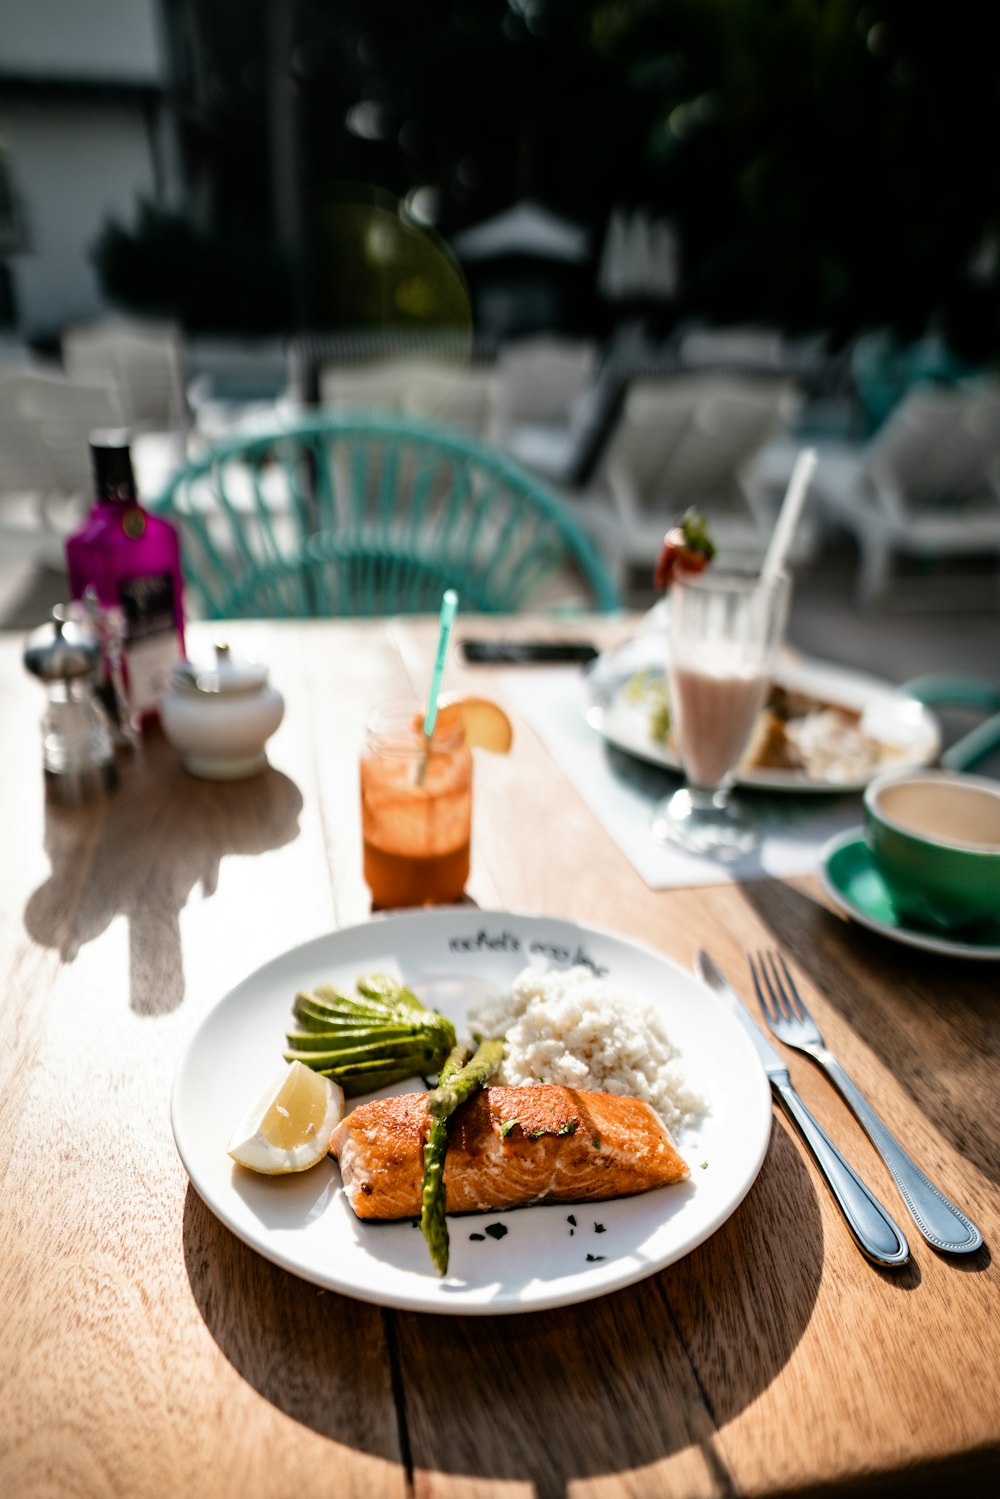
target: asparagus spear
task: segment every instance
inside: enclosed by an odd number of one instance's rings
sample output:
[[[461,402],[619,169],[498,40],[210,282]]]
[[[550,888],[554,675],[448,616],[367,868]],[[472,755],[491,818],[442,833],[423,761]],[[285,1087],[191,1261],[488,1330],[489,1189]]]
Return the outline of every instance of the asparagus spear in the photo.
[[[449,1241],[445,1209],[444,1171],[451,1116],[457,1107],[482,1087],[500,1064],[504,1047],[503,1039],[482,1041],[471,1059],[462,1066],[462,1050],[458,1046],[453,1050],[439,1075],[438,1086],[429,1096],[428,1105],[432,1118],[428,1139],[424,1147],[424,1170],[422,1192],[421,1226],[433,1263],[441,1276],[446,1275],[449,1255]]]
[[[427,1242],[432,1262],[442,1277],[446,1273],[449,1254],[449,1239],[445,1208],[444,1170],[449,1125],[447,1120],[432,1120],[429,1135],[424,1147],[424,1170],[422,1184],[421,1217],[421,1230]],[[459,1072],[468,1054],[467,1049],[457,1044],[452,1050],[442,1068],[439,1077],[439,1086]]]
[[[447,1118],[476,1091],[484,1085],[501,1064],[505,1042],[500,1037],[481,1041],[470,1061],[458,1072],[443,1081],[439,1078],[438,1087],[428,1096],[428,1110],[434,1119],[443,1120]]]

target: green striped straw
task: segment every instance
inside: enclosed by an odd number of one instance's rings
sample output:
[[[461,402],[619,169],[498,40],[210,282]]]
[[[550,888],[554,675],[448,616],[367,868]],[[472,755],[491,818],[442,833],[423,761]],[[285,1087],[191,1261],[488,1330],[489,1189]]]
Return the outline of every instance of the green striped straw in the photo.
[[[422,729],[424,740],[424,751],[417,769],[417,784],[423,785],[428,766],[431,740],[437,720],[439,696],[450,638],[458,605],[457,593],[451,588],[443,594],[440,616],[439,635],[437,652]]]
[[[453,589],[449,589],[443,594],[440,617],[439,636],[437,653],[423,725],[423,734],[427,740],[433,735],[437,717],[439,696],[450,638],[458,606],[458,595]]]

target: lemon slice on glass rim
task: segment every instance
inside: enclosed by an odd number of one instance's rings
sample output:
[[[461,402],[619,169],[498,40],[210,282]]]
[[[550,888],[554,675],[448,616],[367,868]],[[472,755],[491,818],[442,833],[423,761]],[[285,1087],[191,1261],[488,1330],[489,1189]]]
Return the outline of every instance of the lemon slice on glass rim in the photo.
[[[232,1135],[227,1152],[238,1164],[260,1173],[275,1175],[303,1171],[319,1162],[327,1154],[331,1133],[343,1116],[344,1094],[340,1086],[296,1060],[282,1070],[257,1099]]]

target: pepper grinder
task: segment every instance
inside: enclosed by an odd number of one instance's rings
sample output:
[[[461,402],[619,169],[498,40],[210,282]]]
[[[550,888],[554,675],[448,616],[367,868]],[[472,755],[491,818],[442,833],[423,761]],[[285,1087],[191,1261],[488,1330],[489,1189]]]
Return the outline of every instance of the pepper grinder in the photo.
[[[118,606],[102,607],[95,588],[88,585],[81,599],[53,608],[53,618],[77,622],[96,637],[101,653],[101,668],[95,675],[93,686],[96,697],[108,715],[116,748],[136,749],[139,741],[138,727],[130,715],[123,671],[124,647],[126,628],[124,611]]]
[[[41,723],[46,794],[59,803],[78,804],[117,785],[111,722],[94,692],[94,681],[101,668],[101,645],[95,632],[83,623],[66,618],[64,609],[54,610],[52,621],[31,633],[25,646],[24,659],[26,669],[45,683],[48,699]]]

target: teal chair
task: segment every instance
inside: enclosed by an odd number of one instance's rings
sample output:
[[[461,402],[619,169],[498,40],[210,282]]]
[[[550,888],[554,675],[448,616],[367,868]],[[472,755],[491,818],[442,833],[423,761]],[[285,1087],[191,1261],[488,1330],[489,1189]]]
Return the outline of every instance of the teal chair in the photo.
[[[540,483],[484,444],[418,421],[383,414],[317,412],[229,437],[183,467],[152,507],[180,528],[186,582],[197,612],[205,618],[370,616],[437,612],[444,588],[455,587],[466,612],[509,613],[567,603],[608,613],[620,607],[616,592],[600,557],[573,514]]]
[[[1000,747],[1000,683],[960,674],[931,674],[908,681],[900,688],[901,692],[918,699],[930,707],[940,709],[962,709],[986,715],[980,723],[966,733],[940,755],[941,768],[956,772],[970,771]]]

